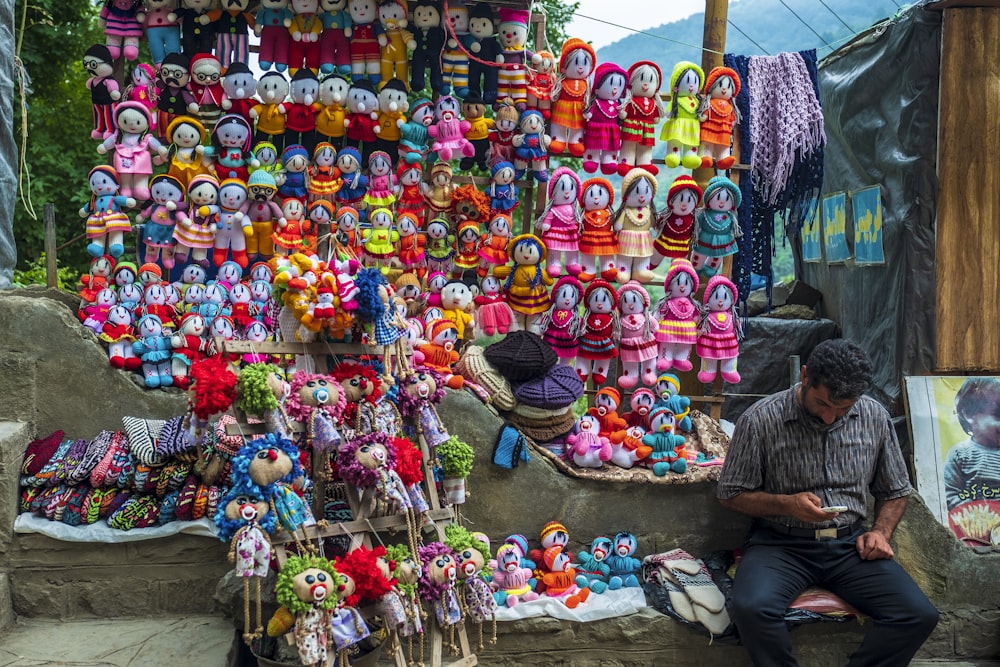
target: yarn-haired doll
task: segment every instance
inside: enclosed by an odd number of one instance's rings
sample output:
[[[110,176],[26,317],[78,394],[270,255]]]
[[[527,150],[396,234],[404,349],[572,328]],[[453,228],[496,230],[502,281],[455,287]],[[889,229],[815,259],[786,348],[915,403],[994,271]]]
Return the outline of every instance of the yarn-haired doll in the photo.
[[[586,99],[590,91],[590,78],[596,64],[595,52],[589,44],[578,38],[570,38],[563,43],[559,64],[559,77],[553,89],[552,96],[553,103],[550,130],[552,141],[549,148],[554,155],[568,151],[573,157],[583,157],[585,149],[583,141],[584,129],[584,119],[583,114]]]
[[[704,276],[713,276],[719,272],[725,257],[735,254],[738,249],[736,240],[741,234],[736,212],[740,205],[742,197],[739,187],[725,176],[715,176],[709,182],[704,191],[704,207],[696,216],[696,231],[692,247],[691,261],[697,271]]]
[[[544,329],[543,338],[554,350],[560,362],[571,367],[575,366],[579,343],[578,338],[582,322],[579,312],[579,306],[583,298],[583,288],[579,280],[571,276],[562,276],[555,284],[551,292],[552,307],[546,314],[543,325]]]
[[[620,358],[622,362],[622,370],[617,381],[618,385],[624,389],[632,389],[640,380],[647,385],[652,385],[656,382],[655,361],[657,357],[657,347],[654,335],[657,319],[649,312],[650,296],[641,285],[634,281],[629,281],[618,289],[618,299],[619,319],[621,330],[620,339]]]
[[[648,268],[653,249],[651,230],[657,216],[656,206],[654,202],[657,186],[656,177],[641,168],[632,169],[622,180],[622,201],[613,216],[614,228],[618,234],[619,249],[617,278],[620,283],[627,282],[630,278],[642,283],[648,282],[655,276]]]
[[[327,649],[332,640],[331,620],[338,603],[337,589],[343,584],[343,579],[336,571],[330,561],[317,556],[290,556],[279,572],[275,588],[276,601],[295,615],[294,637],[301,663],[308,667],[317,667],[327,664]]]
[[[690,252],[696,210],[700,204],[703,192],[695,180],[688,175],[681,175],[674,180],[668,192],[667,199],[668,209],[662,212],[657,223],[659,232],[653,244],[655,254],[651,257],[650,268],[655,269],[664,258],[687,258]]]
[[[736,306],[738,299],[738,291],[734,283],[724,276],[716,275],[709,279],[705,289],[704,304],[705,312],[701,324],[695,350],[701,360],[701,369],[698,374],[698,380],[703,383],[711,383],[715,378],[718,368],[724,381],[731,384],[739,383],[741,379],[737,369],[737,363],[739,352],[739,341],[742,337],[742,328]]]
[[[530,234],[523,234],[511,240],[509,253],[515,265],[498,266],[494,268],[494,275],[501,279],[505,279],[504,288],[508,297],[508,303],[515,314],[520,328],[532,331],[537,334],[541,333],[540,319],[551,304],[547,287],[555,281],[544,269],[542,265],[546,258],[546,245],[537,237]]]
[[[618,274],[617,261],[619,245],[612,223],[612,206],[614,202],[614,191],[612,185],[606,179],[597,177],[589,179],[583,182],[580,193],[580,204],[582,208],[582,228],[579,245],[582,270],[578,277],[581,282],[589,282],[599,275],[606,280],[614,280]]]
[[[704,71],[694,63],[683,61],[676,64],[671,74],[670,85],[672,100],[667,120],[661,131],[660,139],[667,142],[666,166],[672,169],[682,165],[689,170],[701,167],[702,160],[698,153],[698,147],[700,143],[700,128],[698,113],[701,103],[700,92],[704,78]]]
[[[620,117],[624,115],[624,101],[628,92],[626,71],[614,63],[603,63],[596,68],[591,98],[584,113],[586,121],[583,140],[585,151],[583,158],[583,170],[589,173],[595,173],[599,166],[602,173],[608,175],[618,173],[618,158],[621,147],[621,138]]]
[[[437,622],[442,631],[449,630],[444,642],[454,654],[458,652],[454,639],[454,628],[463,621],[463,616],[458,596],[455,589],[455,584],[457,577],[457,561],[454,552],[442,542],[433,542],[419,548],[419,558],[422,568],[418,586],[420,597],[431,605]]]
[[[340,422],[346,403],[346,398],[339,383],[332,376],[310,373],[300,369],[292,377],[288,394],[283,404],[283,408],[289,419],[305,425],[305,443],[311,452],[324,453],[335,451],[343,441],[336,425]]]
[[[133,197],[140,202],[149,198],[148,181],[153,172],[150,151],[156,152],[160,158],[166,158],[168,151],[151,132],[152,120],[149,109],[140,102],[127,101],[119,103],[114,112],[115,130],[97,148],[98,153],[104,154],[112,151],[112,164],[119,177],[121,194],[126,197]]]
[[[585,291],[583,300],[585,308],[583,324],[580,330],[577,366],[577,371],[582,381],[586,382],[592,374],[596,385],[602,385],[606,380],[612,358],[617,358],[619,352],[615,344],[619,334],[616,291],[606,280],[598,279],[590,283]]]
[[[492,569],[488,565],[490,557],[489,539],[481,533],[472,533],[464,527],[457,524],[451,524],[445,527],[445,544],[455,552],[457,564],[457,576],[461,592],[461,601],[467,617],[477,626],[479,639],[478,650],[482,651],[484,646],[482,625],[488,620],[492,621],[493,631],[490,644],[496,644],[496,622],[495,613],[498,606],[486,579],[492,576]]]
[[[656,64],[647,60],[635,62],[628,70],[628,84],[630,93],[624,105],[624,118],[622,128],[622,149],[618,172],[623,177],[632,167],[642,167],[655,176],[658,172],[658,168],[652,164],[652,153],[655,142],[655,130],[660,120],[665,114],[665,109],[659,95],[660,88],[662,84],[662,72]]]
[[[390,570],[395,580],[395,600],[390,600],[388,595],[381,599],[381,607],[390,631],[394,629],[402,637],[406,637],[408,641],[409,664],[413,664],[413,635],[420,635],[420,653],[422,659],[423,651],[423,620],[426,616],[418,595],[418,581],[421,568],[415,554],[404,544],[394,544],[385,548],[388,562],[382,566],[385,571],[390,569],[390,564],[396,566]],[[388,607],[396,608],[398,602],[405,620],[400,620],[399,614],[387,612]]]
[[[658,349],[657,371],[664,371],[674,368],[682,372],[690,371],[693,365],[689,360],[690,353],[698,338],[698,326],[702,315],[694,298],[699,286],[699,279],[696,271],[688,260],[681,258],[673,259],[664,281],[664,297],[655,305],[654,314],[660,320],[655,337]]]
[[[537,224],[540,232],[540,237],[548,252],[547,263],[547,273],[554,278],[563,273],[563,264],[560,257],[565,260],[566,271],[571,275],[576,276],[582,271],[579,261],[579,246],[581,217],[578,201],[581,186],[580,180],[572,169],[560,167],[553,172],[548,185],[548,196],[549,202]]]
[[[426,440],[428,447],[433,448],[449,439],[450,435],[440,419],[435,406],[443,400],[445,383],[441,374],[428,367],[416,367],[410,375],[400,379],[400,386],[396,398],[401,414],[416,421],[419,434]]]
[[[702,168],[710,168],[714,166],[719,170],[729,170],[735,163],[735,159],[731,154],[733,126],[741,121],[740,112],[732,101],[739,93],[741,85],[740,78],[735,71],[727,67],[715,67],[707,75],[703,92],[704,98],[699,112]]]

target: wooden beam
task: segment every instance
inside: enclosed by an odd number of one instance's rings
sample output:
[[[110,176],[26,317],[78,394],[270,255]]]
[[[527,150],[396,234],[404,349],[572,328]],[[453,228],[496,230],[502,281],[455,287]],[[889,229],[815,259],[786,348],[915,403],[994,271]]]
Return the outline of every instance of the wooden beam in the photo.
[[[51,203],[45,203],[43,210],[44,232],[44,245],[46,260],[46,280],[48,288],[54,288],[58,287],[56,232],[54,205]]]

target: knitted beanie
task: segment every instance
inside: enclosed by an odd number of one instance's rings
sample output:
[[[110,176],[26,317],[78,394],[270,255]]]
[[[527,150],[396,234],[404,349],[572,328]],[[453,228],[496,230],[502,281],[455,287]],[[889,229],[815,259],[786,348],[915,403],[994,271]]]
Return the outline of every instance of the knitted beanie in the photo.
[[[736,285],[730,280],[721,274],[717,274],[709,279],[706,285],[704,296],[704,300],[705,306],[711,310],[708,303],[710,296],[714,291],[716,287],[722,285],[729,289],[732,294],[734,304],[738,301],[739,295]]]
[[[518,401],[534,407],[546,409],[554,409],[564,407],[572,404],[584,393],[584,384],[575,369],[564,364],[556,364],[543,376],[514,386],[514,395]]]
[[[699,83],[705,80],[704,72],[701,67],[691,62],[685,61],[679,61],[674,67],[672,71],[669,83],[671,92],[675,89],[683,73],[689,69],[695,71],[699,78]]]
[[[687,273],[692,280],[693,287],[692,293],[697,291],[700,283],[698,275],[691,262],[685,258],[674,258],[671,263],[667,271],[664,281],[664,290],[669,293],[670,284],[674,277],[681,272]]]
[[[165,422],[156,441],[155,448],[156,453],[162,458],[166,458],[193,448],[195,444],[190,432],[184,425],[185,415],[178,415]]]
[[[618,389],[611,387],[603,387],[597,392],[596,396],[606,395],[610,397],[618,407],[621,405],[621,395]]]
[[[568,531],[562,523],[557,521],[550,521],[544,525],[540,533],[540,539],[543,541],[550,534],[556,532],[568,533]]]
[[[470,381],[483,387],[490,395],[492,404],[500,410],[512,410],[517,403],[512,391],[510,384],[484,356],[484,348],[474,345],[468,345],[455,367],[455,371]]]
[[[529,549],[529,544],[527,538],[521,534],[512,534],[505,539],[504,543],[512,545],[519,549],[522,556],[527,556]]]
[[[695,180],[689,175],[683,174],[674,179],[668,191],[666,201],[669,202],[675,195],[684,190],[688,190],[694,193],[699,203],[704,192]]]
[[[645,178],[649,183],[651,187],[653,195],[655,196],[658,184],[656,178],[648,171],[640,167],[635,167],[628,171],[622,180],[621,191],[623,193],[627,192],[633,183],[640,178]]]
[[[648,66],[655,71],[657,78],[657,86],[662,85],[663,81],[661,68],[654,62],[647,60],[640,60],[631,65],[628,70],[628,78],[630,82],[635,71],[642,66]]]
[[[574,182],[578,195],[581,191],[581,182],[574,170],[567,167],[562,166],[555,169],[551,174],[547,188],[547,192],[549,199],[553,199],[553,192],[556,184],[559,178],[565,175],[569,177]]]
[[[90,486],[95,487],[106,486],[105,482],[111,463],[114,458],[117,451],[127,439],[127,437],[124,431],[118,431],[113,434],[107,450],[104,455],[94,467],[90,474]]]
[[[227,426],[231,424],[237,424],[236,418],[228,414],[224,414],[219,418],[214,427],[216,451],[230,458],[235,456],[244,443],[244,438],[240,435],[232,435],[228,434]]]
[[[619,74],[627,83],[628,79],[628,75],[625,70],[618,65],[617,64],[605,62],[597,66],[594,73],[594,89],[598,88],[606,77],[615,74]]]
[[[650,305],[650,298],[648,293],[644,287],[638,281],[630,280],[619,287],[617,294],[617,300],[620,305],[625,294],[631,292],[638,294],[643,302],[645,308],[648,309]]]
[[[710,92],[712,87],[721,76],[729,76],[733,82],[734,88],[732,97],[734,98],[739,94],[741,87],[741,81],[739,76],[732,68],[721,66],[713,68],[707,75],[703,89],[703,93],[706,97],[710,96]]]
[[[742,195],[738,186],[732,181],[724,176],[719,175],[712,178],[705,188],[703,198],[707,207],[707,203],[714,193],[723,188],[729,192],[734,202],[734,209],[738,209],[742,201]]]
[[[584,207],[584,197],[587,190],[592,186],[596,185],[605,189],[608,193],[609,197],[608,206],[613,206],[615,198],[615,189],[607,179],[600,177],[594,177],[583,181],[579,193],[579,204]]]
[[[484,352],[485,358],[510,382],[524,382],[542,376],[557,363],[558,357],[549,344],[536,334],[523,330],[510,333],[502,340],[487,347]]]
[[[537,442],[547,442],[567,433],[572,429],[575,421],[572,411],[568,410],[560,417],[540,419],[533,419],[521,416],[515,412],[507,413],[507,419],[525,435]]]
[[[596,64],[596,56],[593,47],[589,44],[581,39],[573,37],[566,40],[563,44],[561,51],[559,66],[560,73],[566,71],[566,61],[571,53],[578,49],[584,50],[590,57],[592,64]]]
[[[675,413],[668,407],[664,404],[660,403],[662,404],[658,404],[652,408],[649,414],[649,420],[651,425],[657,417],[664,413],[669,413],[672,417]]]
[[[53,456],[59,447],[65,435],[64,431],[58,430],[44,438],[38,439],[31,442],[27,447],[23,461],[21,473],[25,476],[35,476]]]
[[[553,409],[546,409],[530,406],[524,403],[518,402],[511,412],[525,418],[542,420],[545,419],[555,419],[563,417],[566,413],[572,411],[572,405],[561,408]]]

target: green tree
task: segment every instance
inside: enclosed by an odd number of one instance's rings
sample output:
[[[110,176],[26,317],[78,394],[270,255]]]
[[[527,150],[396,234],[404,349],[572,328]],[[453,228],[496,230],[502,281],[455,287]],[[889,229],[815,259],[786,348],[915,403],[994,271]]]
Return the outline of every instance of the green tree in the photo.
[[[100,4],[90,0],[15,0],[16,50],[28,79],[27,89],[16,91],[14,127],[24,165],[20,178],[21,189],[31,202],[30,210],[20,196],[15,204],[14,229],[20,269],[26,269],[42,256],[43,240],[42,204],[50,202],[55,205],[58,244],[63,244],[80,234],[85,228],[77,213],[88,197],[85,178],[90,168],[102,161],[96,152],[96,143],[90,138],[91,122],[90,96],[85,84],[87,78],[82,66],[82,55],[91,44],[104,42],[96,21]],[[59,251],[59,265],[85,269],[89,261],[84,242],[77,242]]]

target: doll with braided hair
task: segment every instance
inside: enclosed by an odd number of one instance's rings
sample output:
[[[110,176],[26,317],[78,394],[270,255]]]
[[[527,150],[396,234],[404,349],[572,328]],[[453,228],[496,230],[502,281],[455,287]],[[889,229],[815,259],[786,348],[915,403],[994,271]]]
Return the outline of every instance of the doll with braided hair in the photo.
[[[541,318],[551,305],[547,286],[554,284],[554,279],[543,267],[546,257],[546,245],[537,237],[530,234],[523,234],[511,239],[509,253],[514,265],[496,266],[492,271],[498,279],[505,280],[504,289],[508,297],[508,302],[517,319],[520,328],[541,335]]]

